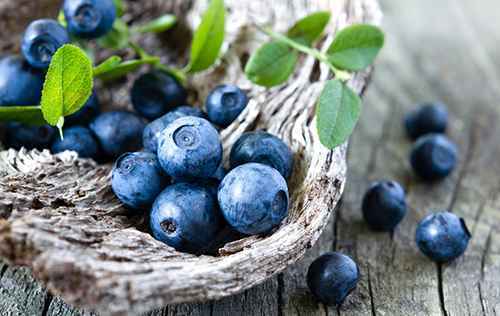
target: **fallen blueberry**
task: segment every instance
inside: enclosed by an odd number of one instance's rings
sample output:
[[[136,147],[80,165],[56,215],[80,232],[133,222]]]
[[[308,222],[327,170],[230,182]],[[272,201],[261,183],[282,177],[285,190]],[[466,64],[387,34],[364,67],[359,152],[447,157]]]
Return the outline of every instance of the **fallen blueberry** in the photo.
[[[349,257],[343,254],[336,252],[330,252],[322,255],[313,261],[308,270],[307,275],[307,284],[314,297],[319,301],[327,305],[334,305],[339,306],[351,292],[355,289],[360,277],[359,269],[356,263]]]
[[[23,147],[29,150],[34,149],[42,150],[43,149],[48,149],[55,135],[55,129],[48,125],[38,126],[30,126],[15,122],[6,123],[6,134],[5,136],[7,148],[12,148],[18,150]]]
[[[250,132],[244,133],[232,147],[230,155],[230,159],[231,169],[239,165],[251,162],[255,162],[268,165],[279,171],[285,178],[289,178],[292,172],[293,164],[293,155],[290,149],[282,140],[275,136],[266,132],[260,131],[256,132]]]
[[[92,133],[88,128],[81,126],[75,126],[64,129],[64,139],[57,137],[54,141],[51,147],[51,151],[54,153],[59,153],[67,150],[74,151],[78,153],[79,157],[84,158],[90,158],[97,159],[99,152],[99,146],[97,141]]]
[[[158,156],[160,163],[165,171],[174,178],[179,179],[205,178],[210,177],[216,172],[222,160],[222,146],[218,133],[212,125],[206,119],[190,116],[186,116],[178,119],[171,123],[167,127],[161,134],[159,139]]]
[[[168,187],[158,196],[153,205],[150,217],[150,225],[153,236],[157,239],[178,250],[196,254],[201,254],[207,252],[218,235],[224,229],[225,224],[218,208],[216,200],[208,190],[202,186],[186,183],[178,183]]]
[[[21,47],[23,55],[30,65],[36,68],[47,69],[51,61],[52,57],[61,46],[70,42],[69,36],[65,28],[58,23],[57,21],[49,19],[40,19],[32,22],[27,28],[23,36]]]
[[[411,112],[405,116],[404,123],[408,136],[412,139],[416,139],[421,136],[434,133],[445,133],[448,121],[448,112],[445,106],[440,103],[429,103],[421,105],[418,109]]]
[[[69,33],[77,37],[89,39],[99,38],[110,31],[116,18],[116,8],[113,0],[65,0],[63,6],[64,15],[66,20]]]
[[[205,104],[209,120],[218,126],[225,127],[229,126],[239,115],[245,108],[249,102],[247,95],[238,87],[234,85],[220,85],[213,90],[208,96]]]
[[[365,220],[372,229],[380,231],[392,231],[404,217],[407,211],[405,197],[405,193],[402,187],[397,183],[393,181],[383,181],[373,183],[367,191],[364,196],[362,204],[362,211]]]
[[[424,180],[429,181],[433,181],[442,179],[449,175],[456,166],[458,158],[458,150],[455,144],[444,135],[436,134],[429,134],[419,138],[412,149],[410,156],[410,163],[416,174]]]
[[[186,104],[187,96],[187,92],[183,86],[172,76],[160,71],[152,71],[141,76],[135,81],[131,90],[131,100],[135,110],[142,116],[149,119],[156,119],[179,106]]]
[[[119,200],[132,209],[145,209],[150,208],[156,198],[168,184],[169,178],[165,175],[158,162],[156,155],[146,152],[134,152],[132,153],[126,153],[120,156],[115,163],[112,172],[112,178],[111,180],[112,188]]]
[[[143,145],[145,150],[150,152],[157,153],[158,145],[158,140],[161,133],[168,125],[177,119],[181,117],[188,116],[194,116],[204,118],[206,117],[206,114],[200,109],[189,106],[180,106],[171,111],[155,120],[149,123],[145,128],[143,134]]]
[[[108,112],[98,115],[90,124],[90,128],[97,138],[104,153],[110,157],[117,157],[125,152],[136,151],[142,148],[142,135],[145,124],[144,120],[133,113],[122,111],[115,111],[113,112]]]
[[[90,97],[85,104],[80,110],[73,114],[65,117],[65,126],[80,125],[88,125],[96,116],[100,114],[100,105],[98,97],[95,91]]]
[[[228,223],[236,230],[247,235],[266,233],[279,225],[288,214],[288,207],[289,201],[288,190],[286,181],[277,170],[266,165],[255,163],[248,163],[237,167],[228,173],[219,186],[218,199],[221,210]]]
[[[41,94],[45,76],[42,72],[32,67],[19,56],[7,56],[0,59],[0,106],[35,106],[40,104]]]
[[[450,212],[438,212],[427,216],[418,224],[416,232],[416,241],[419,248],[424,254],[434,261],[443,263],[448,262],[462,255],[465,251],[468,245],[471,235],[463,219]]]

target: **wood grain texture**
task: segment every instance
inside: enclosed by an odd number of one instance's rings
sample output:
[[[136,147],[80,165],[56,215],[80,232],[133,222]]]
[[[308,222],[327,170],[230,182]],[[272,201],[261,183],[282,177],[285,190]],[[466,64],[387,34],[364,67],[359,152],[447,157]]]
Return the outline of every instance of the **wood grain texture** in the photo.
[[[243,132],[256,129],[264,129],[280,137],[290,145],[295,155],[294,173],[290,181],[291,205],[288,217],[276,231],[266,236],[253,236],[227,244],[219,250],[220,257],[196,256],[180,253],[153,238],[144,228],[143,216],[131,214],[119,202],[110,189],[109,180],[110,165],[98,166],[91,161],[79,160],[72,152],[53,156],[47,152],[9,151],[0,152],[0,204],[5,218],[0,223],[0,255],[11,264],[31,267],[35,277],[54,293],[75,305],[114,315],[131,314],[135,315],[168,304],[223,298],[262,283],[298,260],[318,239],[343,191],[346,172],[346,144],[330,151],[320,144],[316,132],[314,109],[325,80],[331,76],[327,66],[316,68],[313,57],[306,57],[301,60],[297,71],[287,84],[273,89],[263,89],[251,84],[244,76],[242,61],[266,39],[253,27],[254,23],[270,25],[278,31],[285,31],[289,26],[289,19],[296,20],[312,11],[327,10],[334,14],[323,46],[327,47],[338,29],[354,23],[379,23],[380,13],[376,0],[316,1],[300,1],[251,2],[227,1],[229,27],[226,31],[226,45],[221,62],[209,71],[195,76],[189,83],[189,88],[196,92],[194,101],[199,104],[215,85],[225,82],[234,82],[247,91],[251,101],[245,111],[232,125],[220,133],[226,153]],[[151,1],[142,6],[130,1],[132,14],[125,19],[140,21],[140,12],[177,12],[191,29],[198,23],[199,17],[206,7],[207,1],[196,1],[188,5],[182,1]],[[349,83],[354,90],[361,92],[366,85],[370,71],[357,73]],[[110,99],[114,106],[121,106],[127,86],[113,89]],[[65,310],[46,293],[48,303],[43,304],[43,312]],[[278,311],[275,299],[257,309],[275,309],[271,314]],[[279,288],[282,282],[278,280],[273,286]]]
[[[500,59],[497,44],[500,39],[500,2],[493,0],[476,1],[384,0],[382,4],[387,41],[373,78],[373,84],[367,93],[361,122],[351,140],[348,152],[349,175],[342,204],[338,206],[335,220],[331,219],[319,240],[303,259],[277,276],[241,294],[220,300],[199,304],[184,304],[169,306],[147,315],[308,315],[500,315],[500,182],[498,175],[500,171],[499,81]],[[450,136],[460,145],[461,161],[458,170],[444,182],[430,186],[422,183],[412,175],[406,158],[411,147],[401,128],[401,116],[416,103],[428,100],[444,100],[451,111]],[[466,218],[474,236],[465,256],[455,262],[440,267],[426,259],[416,250],[413,236],[417,222],[431,210],[449,208]],[[330,308],[314,302],[306,288],[304,276],[309,263],[321,252],[339,250],[353,256],[360,265],[362,278],[358,288],[340,309]],[[408,191],[410,212],[394,235],[372,233],[362,221],[360,210],[361,196],[370,182],[382,178],[400,180]],[[25,309],[27,315],[38,315],[40,303],[59,301],[47,299],[46,292],[30,280],[28,270],[3,267],[1,283],[0,301],[10,305],[11,310],[23,310],[28,296],[33,309]],[[65,312],[47,313],[42,315],[81,315],[66,305]],[[7,270],[22,271],[5,274]]]

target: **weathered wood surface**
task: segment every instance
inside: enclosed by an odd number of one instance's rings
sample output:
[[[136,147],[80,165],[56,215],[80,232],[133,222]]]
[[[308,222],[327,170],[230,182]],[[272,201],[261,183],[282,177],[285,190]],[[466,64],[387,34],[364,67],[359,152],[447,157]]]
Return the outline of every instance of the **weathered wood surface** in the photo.
[[[244,293],[215,302],[170,306],[148,315],[412,315],[500,315],[500,155],[500,110],[498,106],[500,81],[499,77],[500,63],[497,45],[500,34],[500,2],[493,0],[473,1],[383,0],[385,29],[388,34],[387,45],[379,62],[372,86],[368,93],[361,122],[351,141],[348,157],[350,175],[342,205],[315,247],[308,252],[305,258],[279,275]],[[401,116],[417,102],[437,99],[445,101],[452,112],[450,135],[459,144],[462,158],[458,170],[444,182],[430,186],[415,179],[408,166],[407,157],[410,146],[401,129]],[[304,273],[309,263],[320,253],[334,249],[353,255],[360,265],[363,277],[356,291],[340,309],[328,308],[312,301],[305,288]],[[465,256],[448,265],[439,266],[424,258],[414,247],[414,233],[416,224],[430,209],[449,209],[466,218],[474,236]],[[371,232],[362,221],[359,209],[361,196],[370,181],[381,178],[391,178],[401,181],[407,189],[410,212],[394,235]],[[0,310],[7,315],[76,315],[81,314],[50,295],[31,279],[29,271],[2,266],[0,283]]]

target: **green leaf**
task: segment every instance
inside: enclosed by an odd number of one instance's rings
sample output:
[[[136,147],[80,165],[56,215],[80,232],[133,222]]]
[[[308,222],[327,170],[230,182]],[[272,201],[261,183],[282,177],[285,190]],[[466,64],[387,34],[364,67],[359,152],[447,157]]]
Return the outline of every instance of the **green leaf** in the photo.
[[[121,62],[122,58],[118,56],[111,56],[103,62],[94,68],[93,72],[94,76],[98,76],[102,74],[103,73],[108,72],[112,70],[118,66]]]
[[[139,33],[159,33],[164,32],[171,28],[173,26],[174,26],[177,21],[176,16],[170,14],[166,14],[143,25],[138,26],[134,28],[134,32],[135,31]]]
[[[151,63],[146,60],[131,60],[120,63],[111,68],[106,69],[106,71],[103,71],[95,76],[105,81],[115,80],[119,78],[127,75],[128,73],[133,72],[140,68],[143,65]]]
[[[191,48],[190,58],[190,62],[187,68],[190,72],[198,72],[207,69],[216,61],[219,56],[220,50],[223,44],[225,28],[225,9],[223,0],[212,0],[207,10],[204,14],[201,22],[194,35]]]
[[[66,28],[67,27],[67,23],[63,10],[60,10],[58,14],[58,18],[57,19],[59,23],[60,24],[64,27]]]
[[[48,123],[54,126],[60,121],[61,117],[71,115],[80,109],[85,103],[91,95],[93,86],[93,74],[92,63],[83,50],[71,44],[67,44],[58,49],[52,58],[50,65],[47,72],[42,92],[41,105],[43,116]]]
[[[125,5],[122,0],[113,0],[116,9],[117,15],[118,17],[122,17],[124,14],[126,10]]]
[[[0,121],[7,122],[14,121],[30,125],[43,125],[47,123],[44,118],[40,106],[0,106]]]
[[[380,29],[371,25],[359,24],[345,28],[337,34],[332,44],[327,51],[328,59],[334,66],[340,69],[354,71],[362,70],[372,64],[384,44],[384,34]]]
[[[321,35],[328,24],[331,16],[330,12],[326,11],[320,11],[307,16],[297,22],[287,33],[288,37],[305,45],[311,46]]]
[[[248,79],[257,84],[262,86],[269,87],[275,86],[285,82],[294,71],[298,58],[298,52],[289,47],[286,43],[275,41],[263,45],[251,56],[245,68],[245,72]]]
[[[129,45],[130,34],[128,26],[124,21],[120,19],[116,19],[110,32],[98,39],[98,44],[104,48],[112,49],[116,50],[125,48]]]
[[[352,133],[360,115],[361,107],[361,100],[358,95],[342,82],[338,80],[329,80],[326,84],[320,97],[316,112],[317,122],[317,128],[320,140],[323,145],[330,149],[334,148],[345,142]]]

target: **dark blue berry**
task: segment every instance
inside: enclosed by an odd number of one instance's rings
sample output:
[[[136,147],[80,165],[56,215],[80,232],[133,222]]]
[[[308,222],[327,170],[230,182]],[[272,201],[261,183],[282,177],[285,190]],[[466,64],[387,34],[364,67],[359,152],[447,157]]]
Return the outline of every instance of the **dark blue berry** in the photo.
[[[142,134],[145,126],[145,122],[143,119],[132,113],[121,111],[116,111],[112,112],[107,112],[99,115],[90,123],[90,128],[97,138],[104,153],[110,157],[117,157],[126,152],[136,151],[142,148]]]
[[[30,105],[35,106],[40,104],[41,94],[45,76],[42,72],[32,67],[19,56],[5,56],[0,59],[0,106],[28,106]]]
[[[168,187],[158,196],[153,205],[150,217],[150,225],[152,233],[155,238],[180,251],[198,254],[205,253],[210,247],[218,235],[224,229],[225,224],[218,208],[216,200],[207,188],[195,184],[183,183],[178,183]]]
[[[68,150],[77,152],[81,158],[90,158],[97,159],[99,152],[99,146],[97,141],[92,133],[88,128],[81,126],[75,126],[64,129],[64,139],[56,138],[53,143],[51,149],[53,153],[59,153]]]
[[[458,155],[458,150],[456,145],[444,135],[436,134],[430,134],[421,137],[418,139],[413,148],[410,155],[410,162],[416,174],[424,180],[429,181],[433,181],[442,179],[449,175],[457,165]]]
[[[73,35],[77,37],[89,39],[98,38],[104,35],[110,31],[116,18],[116,9],[113,0],[65,0],[63,7],[64,15],[67,22],[68,31]]]
[[[247,235],[266,233],[279,225],[288,214],[288,209],[289,201],[288,190],[286,181],[277,170],[266,165],[255,163],[249,163],[237,167],[228,173],[220,185],[218,193],[218,199],[221,210],[228,223],[236,230]]]
[[[422,252],[432,260],[438,262],[448,262],[462,255],[465,251],[468,245],[471,235],[463,219],[450,212],[439,212],[427,216],[418,224],[416,232],[416,241],[419,248]]]
[[[73,114],[65,117],[65,126],[78,125],[88,125],[96,116],[100,114],[100,105],[98,97],[95,91],[90,97],[85,104],[80,110]]]
[[[434,133],[445,133],[448,121],[448,112],[445,106],[440,103],[430,103],[421,105],[419,108],[410,113],[405,116],[404,123],[408,136],[412,139],[416,139],[421,136]]]
[[[167,127],[161,134],[159,140],[158,157],[162,166],[167,173],[174,178],[179,179],[188,178],[202,178],[211,177],[217,170],[222,160],[222,146],[218,133],[212,125],[206,119],[191,116],[187,116],[178,119],[171,123]]]
[[[247,95],[238,87],[234,85],[220,85],[213,90],[208,96],[205,104],[209,120],[218,126],[225,127],[229,126],[239,115],[245,108],[249,102]]]
[[[55,129],[48,125],[38,126],[30,126],[14,122],[6,123],[6,136],[5,134],[7,148],[13,148],[17,150],[21,149],[23,147],[30,150],[33,149],[48,149],[55,135]]]
[[[21,45],[22,52],[25,58],[32,67],[43,69],[48,68],[52,58],[56,51],[62,46],[70,42],[69,36],[65,28],[56,21],[49,19],[34,20],[29,26],[24,33]]]
[[[336,252],[330,252],[322,255],[313,261],[308,270],[307,275],[307,283],[310,290],[317,300],[327,305],[333,305],[340,306],[345,299],[355,288],[360,278],[359,268],[355,262],[349,257],[343,254]]]
[[[144,150],[152,152],[157,153],[158,145],[158,140],[161,133],[168,125],[177,119],[181,117],[188,116],[194,116],[204,118],[206,117],[205,113],[199,109],[189,106],[180,106],[171,111],[148,124],[144,130],[143,136],[143,140]]]
[[[252,132],[244,133],[233,146],[230,155],[230,160],[231,168],[250,162],[255,162],[268,165],[278,170],[285,178],[289,178],[292,172],[293,164],[293,155],[290,149],[282,140],[275,136],[266,132],[260,131],[256,132]]]
[[[380,231],[392,231],[404,217],[407,210],[405,198],[405,193],[402,187],[397,183],[393,181],[382,181],[373,183],[365,194],[362,204],[362,211],[365,220],[372,229]]]
[[[131,100],[135,110],[142,116],[149,119],[156,119],[179,106],[186,104],[187,96],[187,92],[183,86],[173,77],[170,75],[160,71],[152,71],[141,76],[135,81],[131,90]]]
[[[169,181],[168,177],[161,168],[155,154],[144,152],[134,152],[132,153],[126,153],[120,156],[115,163],[112,172],[112,177],[111,182],[113,190],[121,202],[133,209],[145,209],[150,208],[156,198],[167,185]]]

